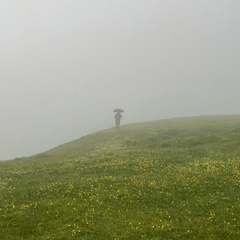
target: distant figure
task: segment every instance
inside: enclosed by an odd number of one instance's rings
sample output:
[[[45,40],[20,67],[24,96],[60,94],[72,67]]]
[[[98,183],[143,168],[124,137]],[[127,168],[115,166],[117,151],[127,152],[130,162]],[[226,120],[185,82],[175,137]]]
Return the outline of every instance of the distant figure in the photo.
[[[121,112],[117,112],[115,115],[115,121],[116,127],[116,131],[119,131],[120,123],[122,116],[120,113]]]
[[[116,113],[115,116],[116,131],[119,131],[120,123],[122,117],[121,113],[122,113],[125,111],[119,108],[115,109],[112,111]]]

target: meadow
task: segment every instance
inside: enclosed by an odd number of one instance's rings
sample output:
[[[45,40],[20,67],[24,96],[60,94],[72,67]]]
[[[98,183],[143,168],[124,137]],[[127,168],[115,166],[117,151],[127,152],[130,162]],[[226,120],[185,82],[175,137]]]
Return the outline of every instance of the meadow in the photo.
[[[230,116],[212,116],[162,120],[150,122],[130,124],[121,127],[119,133],[113,128],[94,133],[35,156],[0,162],[0,240],[72,240],[76,239],[87,240],[108,240],[147,239],[180,240],[190,239],[208,240],[229,239],[236,240],[240,238],[240,115]]]

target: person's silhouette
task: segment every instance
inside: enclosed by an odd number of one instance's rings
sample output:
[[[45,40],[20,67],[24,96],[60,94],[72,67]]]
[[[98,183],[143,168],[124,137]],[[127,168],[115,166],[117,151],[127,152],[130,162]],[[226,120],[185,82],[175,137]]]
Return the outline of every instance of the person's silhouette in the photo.
[[[116,131],[119,131],[120,123],[122,116],[120,113],[121,112],[117,112],[115,115],[115,121],[116,127]]]

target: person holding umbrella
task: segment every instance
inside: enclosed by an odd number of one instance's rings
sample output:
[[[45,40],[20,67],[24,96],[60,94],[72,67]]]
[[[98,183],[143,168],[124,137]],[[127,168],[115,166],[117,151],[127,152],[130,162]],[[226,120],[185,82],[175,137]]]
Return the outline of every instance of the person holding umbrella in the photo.
[[[114,119],[115,117],[116,131],[119,131],[120,123],[122,117],[121,113],[124,112],[122,109],[115,109],[114,112],[116,112],[115,116]]]

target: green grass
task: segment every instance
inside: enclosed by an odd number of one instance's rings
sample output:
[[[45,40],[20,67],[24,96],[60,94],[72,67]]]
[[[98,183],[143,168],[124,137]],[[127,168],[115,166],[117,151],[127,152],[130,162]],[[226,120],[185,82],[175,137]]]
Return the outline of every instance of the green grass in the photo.
[[[240,235],[240,116],[217,116],[213,117],[200,117],[165,120],[127,125],[123,126],[120,132],[116,133],[114,128],[95,133],[38,155],[0,163],[0,240],[44,240],[48,239],[57,240],[79,239],[83,240],[146,239],[165,239],[169,240],[186,239],[209,239],[213,240],[222,239],[239,239]]]

